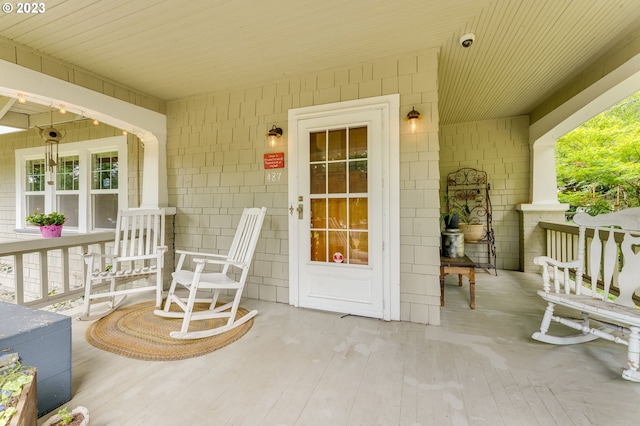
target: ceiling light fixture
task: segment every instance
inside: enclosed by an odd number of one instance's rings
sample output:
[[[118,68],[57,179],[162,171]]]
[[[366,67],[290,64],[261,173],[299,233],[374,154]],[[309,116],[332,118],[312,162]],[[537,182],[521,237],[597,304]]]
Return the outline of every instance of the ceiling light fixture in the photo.
[[[22,94],[18,94],[18,102],[23,104],[26,103],[26,100]]]

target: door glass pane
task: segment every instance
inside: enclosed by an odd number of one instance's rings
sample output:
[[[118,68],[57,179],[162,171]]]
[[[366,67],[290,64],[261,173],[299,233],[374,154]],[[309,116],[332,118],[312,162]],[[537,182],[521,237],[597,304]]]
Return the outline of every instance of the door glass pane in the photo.
[[[354,264],[368,264],[368,232],[356,231],[352,231],[349,233],[350,237],[349,263]]]
[[[342,160],[346,160],[346,142],[347,144],[346,135],[346,129],[342,129],[338,130],[333,130],[328,132],[328,161]]]
[[[349,200],[349,225],[350,229],[364,230],[368,229],[368,198],[353,198]]]
[[[328,163],[328,193],[336,194],[337,193],[346,193],[346,162],[339,162],[337,163]]]
[[[328,200],[329,212],[329,229],[347,229],[347,198],[332,199],[334,198]]]
[[[311,199],[311,229],[323,228],[327,228],[326,221],[326,199]]]
[[[326,193],[326,164],[310,164],[310,194],[322,194]]]
[[[310,231],[311,249],[311,255],[310,257],[311,261],[326,262],[326,231]]]
[[[349,131],[349,158],[354,159],[367,158],[368,153],[367,144],[367,127],[361,127],[359,128],[351,128]]]
[[[326,132],[324,131],[322,132],[316,132],[310,133],[310,162],[321,161],[326,161]]]
[[[354,161],[349,163],[349,193],[363,193],[367,192],[367,171],[368,163],[365,159],[365,161]]]
[[[347,231],[329,231],[329,261],[336,263],[347,263]]]

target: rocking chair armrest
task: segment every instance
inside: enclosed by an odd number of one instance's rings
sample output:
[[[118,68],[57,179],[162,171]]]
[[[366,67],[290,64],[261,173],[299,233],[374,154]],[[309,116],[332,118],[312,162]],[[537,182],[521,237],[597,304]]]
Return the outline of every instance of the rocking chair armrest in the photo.
[[[159,254],[149,254],[151,255],[129,256],[123,256],[111,257],[117,262],[123,262],[134,261],[152,259],[157,259],[163,255]]]
[[[188,256],[195,256],[201,258],[215,258],[226,259],[228,255],[210,253],[196,252],[181,250],[176,250],[175,253],[178,254]]]
[[[242,268],[246,266],[246,262],[241,262],[229,260],[206,259],[196,258],[195,258],[194,261],[196,263],[205,263],[210,264],[225,265],[229,265],[234,266],[240,268]]]
[[[92,263],[94,260],[99,259],[113,259],[117,257],[115,256],[110,254],[92,253],[84,253],[83,256],[84,260],[86,264]]]
[[[554,266],[560,268],[575,268],[579,267],[581,262],[578,258],[567,262],[563,262],[547,256],[538,256],[533,259],[534,264],[545,267],[548,266]]]

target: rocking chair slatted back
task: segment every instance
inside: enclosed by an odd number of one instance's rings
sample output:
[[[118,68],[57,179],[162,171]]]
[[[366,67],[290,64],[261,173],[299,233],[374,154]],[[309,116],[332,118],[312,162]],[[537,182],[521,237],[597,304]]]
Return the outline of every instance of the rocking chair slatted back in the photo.
[[[164,246],[164,238],[165,218],[164,214],[158,214],[158,210],[151,209],[149,210],[138,210],[122,211],[118,216],[116,228],[117,229],[114,247],[114,255],[131,257],[140,256],[146,256],[156,254],[156,248]]]
[[[229,250],[227,260],[233,262],[247,265],[251,262],[256,245],[259,238],[259,233],[254,232],[255,229],[261,229],[264,214],[260,208],[253,208],[244,210],[239,223],[231,246]],[[227,273],[228,269],[231,265],[227,263],[224,265],[223,274]]]

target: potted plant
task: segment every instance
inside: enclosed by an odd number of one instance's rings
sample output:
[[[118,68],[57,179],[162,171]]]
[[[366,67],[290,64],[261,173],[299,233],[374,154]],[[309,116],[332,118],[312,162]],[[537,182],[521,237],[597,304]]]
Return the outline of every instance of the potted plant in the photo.
[[[45,238],[61,237],[62,228],[66,218],[64,213],[54,212],[56,211],[47,214],[36,211],[26,217],[26,222],[33,225],[40,227],[41,235]]]
[[[81,406],[79,406],[70,411],[65,407],[61,409],[54,415],[45,422],[44,421],[43,426],[84,426],[89,424],[90,418],[88,408]]]
[[[447,193],[443,197],[443,204],[447,206],[447,212],[441,213],[440,220],[443,224],[445,230],[454,230],[459,228],[459,221],[466,216],[465,212],[462,208],[457,206],[449,205]]]
[[[478,217],[473,217],[472,211],[466,203],[461,207],[461,213],[459,227],[464,235],[464,241],[473,243],[478,241],[481,239],[484,227],[479,221]]]
[[[457,206],[448,204],[448,195],[446,193],[443,197],[443,202],[447,207],[447,212],[441,213],[440,217],[440,221],[444,224],[444,228],[441,233],[441,256],[448,258],[459,258],[464,257],[464,244],[463,235],[458,228],[460,219],[465,215],[465,212]]]

